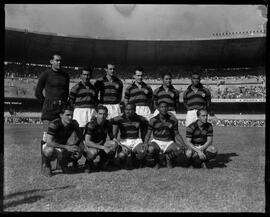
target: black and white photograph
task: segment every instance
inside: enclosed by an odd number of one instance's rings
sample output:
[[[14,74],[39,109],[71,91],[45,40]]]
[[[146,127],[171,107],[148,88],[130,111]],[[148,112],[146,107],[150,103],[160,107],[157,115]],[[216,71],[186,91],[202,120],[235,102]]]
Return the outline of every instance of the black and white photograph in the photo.
[[[267,213],[266,169],[266,112],[267,18],[268,4],[248,4],[4,4],[4,90],[3,193],[2,211],[6,213],[31,212],[90,212],[159,213]]]

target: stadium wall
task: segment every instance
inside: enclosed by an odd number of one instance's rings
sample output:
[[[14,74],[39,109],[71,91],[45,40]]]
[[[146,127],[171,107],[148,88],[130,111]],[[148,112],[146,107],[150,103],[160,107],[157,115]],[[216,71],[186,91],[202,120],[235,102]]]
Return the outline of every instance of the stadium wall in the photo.
[[[226,102],[222,101],[214,102],[212,102],[212,108],[215,114],[265,114],[265,101],[261,101],[255,102],[256,101],[248,102],[249,101],[235,102],[237,101],[229,102],[227,99]],[[7,97],[4,101],[4,111],[6,112],[10,111],[25,112],[40,112],[42,107],[38,100],[31,98],[21,98]],[[183,102],[180,102],[180,107],[181,109],[180,114],[185,114],[186,112],[184,108]]]

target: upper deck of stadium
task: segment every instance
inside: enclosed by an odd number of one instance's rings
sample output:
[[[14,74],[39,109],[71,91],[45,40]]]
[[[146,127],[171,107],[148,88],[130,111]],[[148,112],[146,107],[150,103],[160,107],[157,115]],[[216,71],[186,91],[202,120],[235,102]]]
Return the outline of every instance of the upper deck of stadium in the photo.
[[[100,5],[5,5],[6,14],[5,33],[5,61],[15,62],[19,61],[44,64],[48,63],[48,58],[53,51],[60,51],[63,55],[67,66],[83,66],[90,63],[103,64],[108,61],[113,61],[120,65],[171,65],[175,64],[190,65],[250,65],[263,64],[265,60],[266,34],[266,7],[259,5],[116,5],[112,4]]]

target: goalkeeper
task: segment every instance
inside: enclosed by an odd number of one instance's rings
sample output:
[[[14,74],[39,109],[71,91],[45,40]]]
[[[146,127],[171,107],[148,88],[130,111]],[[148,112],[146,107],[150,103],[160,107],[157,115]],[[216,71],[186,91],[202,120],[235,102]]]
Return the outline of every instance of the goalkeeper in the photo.
[[[115,155],[117,146],[116,140],[113,135],[111,123],[106,119],[108,114],[108,110],[104,105],[99,105],[96,110],[97,110],[97,116],[92,118],[90,122],[88,122],[86,126],[85,131],[84,149],[83,154],[86,159],[85,164],[85,172],[87,173],[92,172],[98,169],[108,169],[110,159],[113,159]],[[109,136],[110,140],[106,142],[107,135]]]

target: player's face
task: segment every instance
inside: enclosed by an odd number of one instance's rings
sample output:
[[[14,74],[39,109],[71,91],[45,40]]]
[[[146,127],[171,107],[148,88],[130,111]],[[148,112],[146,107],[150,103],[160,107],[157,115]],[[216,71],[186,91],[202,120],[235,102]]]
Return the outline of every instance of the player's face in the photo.
[[[54,57],[51,61],[50,59],[51,66],[52,64],[52,69],[56,71],[60,70],[61,68],[61,60],[62,60],[60,56],[56,55],[54,55]]]
[[[135,113],[135,107],[131,105],[128,104],[125,108],[125,115],[128,117],[133,117]]]
[[[141,83],[143,79],[143,72],[137,70],[136,72],[135,70],[135,73],[134,78],[136,82]]]
[[[165,75],[163,79],[163,83],[167,86],[170,86],[172,82],[171,77],[170,75]]]
[[[88,71],[83,70],[82,74],[81,75],[81,80],[85,83],[89,83],[90,79],[90,72]]]
[[[203,123],[206,123],[208,119],[208,115],[206,111],[201,111],[199,116],[199,120]]]
[[[101,121],[102,123],[105,119],[106,121],[107,115],[107,111],[103,109],[99,109],[99,110],[97,114],[97,119]]]
[[[70,124],[73,118],[73,111],[67,110],[65,110],[64,114],[60,114],[61,119],[64,124]]]
[[[107,66],[106,73],[107,71],[107,75],[112,76],[114,75],[115,67],[114,65],[108,64]]]
[[[191,81],[194,86],[197,86],[200,82],[200,76],[198,75],[192,75]]]
[[[168,108],[167,104],[165,103],[161,103],[159,106],[158,111],[159,109],[159,113],[161,113],[163,115],[167,114]]]

